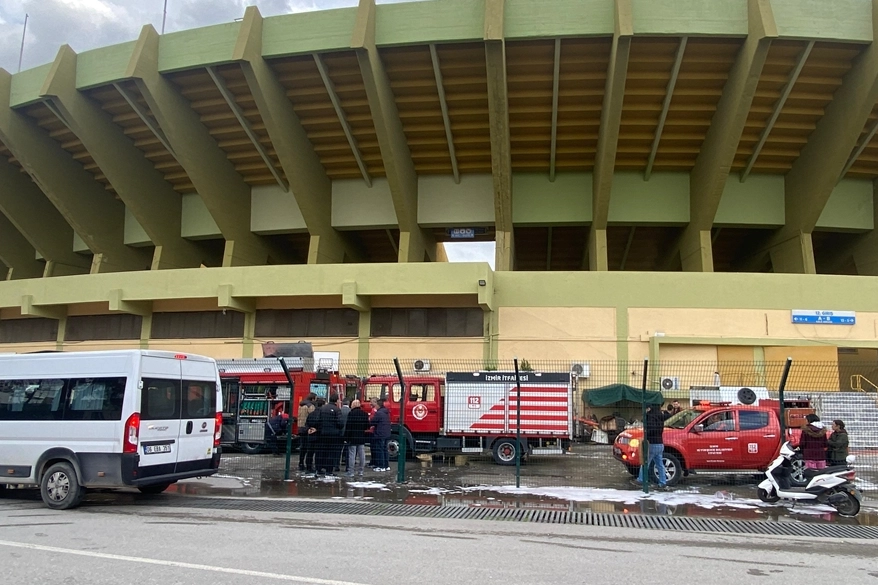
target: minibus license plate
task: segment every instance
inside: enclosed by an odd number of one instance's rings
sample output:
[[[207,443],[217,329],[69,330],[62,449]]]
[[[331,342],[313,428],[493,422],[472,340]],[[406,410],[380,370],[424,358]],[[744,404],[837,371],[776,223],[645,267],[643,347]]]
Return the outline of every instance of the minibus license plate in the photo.
[[[150,445],[144,446],[144,454],[171,453],[171,445],[168,444],[164,445]]]

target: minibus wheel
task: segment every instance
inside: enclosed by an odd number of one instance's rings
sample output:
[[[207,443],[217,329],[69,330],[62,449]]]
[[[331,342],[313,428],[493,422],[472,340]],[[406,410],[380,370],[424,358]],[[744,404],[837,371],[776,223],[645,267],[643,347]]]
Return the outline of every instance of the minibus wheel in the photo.
[[[73,467],[68,462],[60,462],[52,465],[48,468],[42,477],[40,484],[42,500],[51,509],[63,510],[73,508],[80,504],[86,490],[79,484]]]

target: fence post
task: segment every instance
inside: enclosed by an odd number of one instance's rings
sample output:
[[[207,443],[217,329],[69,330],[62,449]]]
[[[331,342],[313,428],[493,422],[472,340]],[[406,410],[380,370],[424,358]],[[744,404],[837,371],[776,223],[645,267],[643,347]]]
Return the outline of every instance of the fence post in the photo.
[[[407,444],[405,430],[405,416],[407,392],[405,385],[398,358],[394,357],[393,361],[399,381],[401,394],[400,399],[399,436],[398,469],[397,476],[397,482],[401,483],[405,481],[405,469],[407,449]]]
[[[649,494],[649,468],[648,464],[649,446],[646,436],[646,395],[648,371],[648,359],[644,359],[643,364],[642,387],[641,405],[642,423],[643,432],[641,445],[642,449],[641,462],[641,471],[640,475],[642,483],[642,489],[645,494]],[[663,465],[663,460],[658,463]]]
[[[291,452],[292,446],[292,439],[293,401],[295,384],[290,374],[286,363],[283,357],[278,357],[280,364],[290,386],[290,393],[287,412],[288,414],[285,464],[284,479],[289,481],[290,477]],[[303,447],[300,444],[300,449]]]
[[[785,364],[779,386],[779,406],[781,445],[786,439],[785,408],[784,392],[789,373],[791,368],[792,358],[788,357]]]
[[[517,392],[516,407],[516,488],[520,488],[520,473],[521,459],[523,452],[521,441],[521,393],[518,358],[513,359]]]

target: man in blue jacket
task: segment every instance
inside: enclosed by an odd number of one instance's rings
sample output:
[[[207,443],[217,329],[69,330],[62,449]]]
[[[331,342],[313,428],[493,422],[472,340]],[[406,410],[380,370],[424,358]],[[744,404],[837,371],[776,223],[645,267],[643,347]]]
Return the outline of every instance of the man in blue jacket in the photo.
[[[384,405],[385,399],[378,399],[378,409],[371,418],[370,426],[373,430],[374,442],[377,452],[372,456],[375,466],[375,471],[389,471],[389,456],[387,447],[388,441],[391,435],[391,424],[389,411]]]

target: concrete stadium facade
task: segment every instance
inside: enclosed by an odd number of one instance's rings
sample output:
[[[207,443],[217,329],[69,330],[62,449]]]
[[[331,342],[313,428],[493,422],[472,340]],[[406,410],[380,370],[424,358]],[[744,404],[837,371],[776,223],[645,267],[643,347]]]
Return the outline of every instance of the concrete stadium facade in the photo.
[[[342,358],[429,357],[588,360],[837,358],[840,346],[878,356],[878,245],[874,183],[878,173],[878,2],[867,0],[450,0],[385,5],[363,0],[358,7],[264,18],[251,6],[239,22],[162,35],[147,25],[136,41],[80,53],[63,46],[52,63],[13,75],[0,69],[0,261],[8,270],[0,289],[0,351],[137,347],[185,349],[219,357],[252,357],[261,341],[308,339],[319,349],[340,351]],[[496,263],[447,263],[442,246],[454,228],[472,228],[473,239],[496,241]],[[798,324],[790,316],[793,309],[855,311],[854,325]]]

